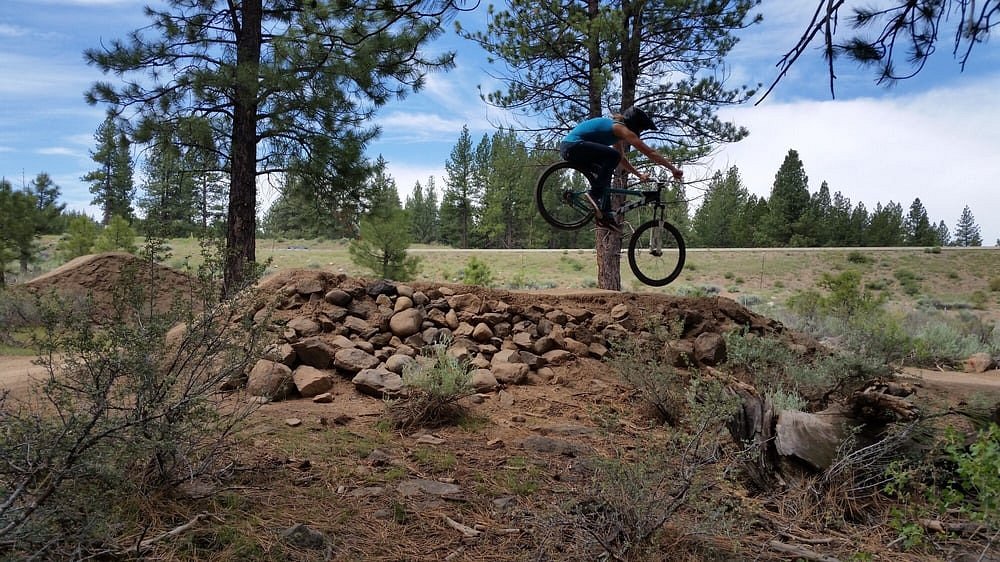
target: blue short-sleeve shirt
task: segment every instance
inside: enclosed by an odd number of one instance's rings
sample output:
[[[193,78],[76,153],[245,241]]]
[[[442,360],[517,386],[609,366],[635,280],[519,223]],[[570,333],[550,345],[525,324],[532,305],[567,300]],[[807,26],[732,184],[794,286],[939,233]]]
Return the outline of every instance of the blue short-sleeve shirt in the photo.
[[[598,143],[610,146],[621,140],[613,134],[612,129],[615,121],[610,118],[601,117],[589,119],[580,123],[568,133],[563,142],[568,143],[572,143],[586,141]]]

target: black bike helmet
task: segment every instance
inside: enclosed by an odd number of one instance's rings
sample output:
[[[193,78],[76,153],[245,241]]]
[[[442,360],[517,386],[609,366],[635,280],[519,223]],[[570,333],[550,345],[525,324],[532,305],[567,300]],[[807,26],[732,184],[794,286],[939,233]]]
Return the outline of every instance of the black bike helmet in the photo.
[[[638,135],[647,130],[657,131],[656,126],[652,119],[642,110],[637,107],[633,106],[623,111],[622,115],[625,126]]]

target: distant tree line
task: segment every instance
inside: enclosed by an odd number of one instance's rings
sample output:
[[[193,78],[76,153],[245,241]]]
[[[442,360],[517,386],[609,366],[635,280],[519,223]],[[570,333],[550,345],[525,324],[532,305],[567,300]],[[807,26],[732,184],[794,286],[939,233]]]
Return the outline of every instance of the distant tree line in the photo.
[[[474,142],[464,127],[448,158],[440,191],[434,176],[415,184],[403,202],[381,156],[372,166],[373,174],[355,190],[337,192],[338,197],[318,197],[303,177],[288,175],[278,200],[266,211],[259,234],[265,237],[347,239],[382,237],[384,253],[413,243],[446,245],[457,248],[580,248],[594,245],[594,230],[586,228],[572,232],[554,230],[542,220],[534,206],[533,189],[540,170],[557,157],[554,151],[527,145],[511,130],[499,130]],[[204,143],[189,141],[203,127],[193,120],[183,130],[155,131],[148,138],[142,186],[135,186],[130,143],[109,117],[95,133],[96,149],[91,154],[97,167],[81,178],[91,184],[92,202],[102,210],[99,222],[79,212],[67,212],[60,199],[60,189],[44,171],[19,191],[6,180],[0,181],[0,271],[15,262],[24,274],[38,255],[37,236],[60,234],[59,255],[65,260],[94,251],[130,249],[134,233],[154,229],[157,236],[178,237],[220,229],[225,216],[224,180],[211,162],[211,153],[196,148]],[[682,232],[691,247],[982,246],[983,239],[972,212],[967,205],[951,231],[943,220],[932,221],[918,196],[905,210],[900,202],[876,203],[874,210],[832,191],[825,180],[816,192],[810,192],[805,168],[796,150],[789,150],[776,175],[768,198],[755,195],[743,184],[737,167],[717,172],[697,196],[701,203],[691,213],[685,188],[677,185],[669,194],[669,218]]]
[[[755,195],[743,184],[737,167],[717,172],[708,182],[697,208],[690,214],[683,186],[670,193],[670,221],[676,224],[692,247],[766,247],[981,246],[983,240],[970,208],[965,207],[952,232],[943,220],[932,221],[918,196],[905,210],[900,202],[877,203],[871,211],[862,203],[855,204],[839,191],[833,193],[825,180],[815,193],[810,193],[806,171],[797,151],[790,149],[777,173],[768,198]],[[593,245],[592,229],[567,232],[554,230],[541,220],[533,204],[533,190],[539,171],[556,156],[550,151],[530,149],[508,130],[484,136],[474,145],[467,129],[463,130],[446,163],[444,184],[440,192],[434,178],[416,183],[402,206],[408,219],[410,237],[414,243],[447,245],[458,248],[578,248]],[[320,236],[354,238],[360,214],[353,217],[335,209],[319,209],[315,200],[287,190],[264,219],[268,236],[305,237]]]
[[[844,247],[871,246],[982,246],[980,231],[969,207],[965,207],[952,234],[944,221],[932,222],[919,197],[915,198],[905,212],[901,204],[890,200],[885,206],[880,202],[870,211],[860,202],[855,205],[839,191],[831,194],[829,185],[824,181],[815,193],[809,193],[807,174],[796,150],[790,150],[776,174],[769,198],[756,197],[743,185],[737,167],[716,174],[709,183],[702,202],[693,215],[689,237],[692,246],[715,247]]]

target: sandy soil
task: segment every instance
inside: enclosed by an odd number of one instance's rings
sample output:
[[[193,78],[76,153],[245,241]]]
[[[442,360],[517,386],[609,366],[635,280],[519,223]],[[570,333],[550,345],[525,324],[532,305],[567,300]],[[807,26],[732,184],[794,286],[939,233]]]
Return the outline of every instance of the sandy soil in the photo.
[[[44,367],[33,364],[35,358],[22,356],[0,356],[0,390],[7,390],[12,397],[23,397],[34,382],[44,376],[46,371]]]

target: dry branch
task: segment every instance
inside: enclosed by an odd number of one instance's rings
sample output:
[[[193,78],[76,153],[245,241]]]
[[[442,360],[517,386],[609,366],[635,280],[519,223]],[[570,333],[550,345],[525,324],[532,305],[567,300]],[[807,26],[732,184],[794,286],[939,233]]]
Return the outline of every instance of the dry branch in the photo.
[[[775,540],[771,540],[769,545],[773,550],[798,557],[807,560],[821,562],[839,562],[839,559],[817,553],[806,547],[787,544]]]
[[[149,549],[156,543],[168,538],[177,536],[195,527],[198,523],[204,519],[211,518],[221,522],[221,519],[216,516],[203,512],[196,515],[189,521],[181,525],[154,537],[144,540],[137,545],[137,551],[143,552]]]
[[[481,532],[458,522],[445,515],[443,517],[445,521],[449,526],[458,531],[468,538],[474,538],[479,536]]]

